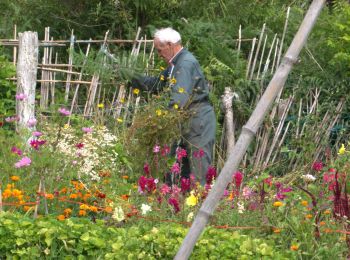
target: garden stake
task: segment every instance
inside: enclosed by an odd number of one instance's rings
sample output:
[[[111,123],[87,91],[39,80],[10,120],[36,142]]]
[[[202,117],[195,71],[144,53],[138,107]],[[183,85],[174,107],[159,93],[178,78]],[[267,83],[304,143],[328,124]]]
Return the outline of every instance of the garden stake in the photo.
[[[270,62],[270,59],[272,51],[274,45],[276,40],[277,34],[275,34],[273,40],[267,57],[265,63],[264,68],[262,74],[261,81],[261,85],[265,77],[265,75],[268,71],[269,66]]]
[[[266,24],[264,23],[260,34],[257,47],[253,63],[250,73],[249,81],[250,80],[254,79],[253,78],[253,76],[255,68],[259,53],[261,44],[265,30]]]
[[[256,80],[260,79],[259,78],[259,77],[261,70],[262,63],[264,56],[266,46],[267,40],[267,35],[265,35],[265,37],[262,51],[260,59],[257,73]]]
[[[275,73],[273,72],[276,71],[278,66],[276,61],[277,57],[279,42],[279,38],[277,38],[276,44],[275,48],[274,57],[271,69],[271,74]]]
[[[36,206],[35,204],[34,216],[32,216],[36,219],[38,215],[38,208],[40,204],[40,196],[42,184],[40,179],[38,190],[37,193]]]
[[[281,54],[282,56],[283,46],[284,40],[288,24],[289,17],[290,11],[290,5],[287,9],[287,11],[285,23],[282,35],[281,42],[278,55],[277,62],[277,66],[279,66],[280,62]]]
[[[256,38],[254,38],[252,42],[252,46],[249,56],[249,58],[246,71],[246,78],[247,80],[249,75],[251,63],[254,51],[256,40]]]
[[[258,103],[247,123],[243,128],[240,136],[212,189],[203,203],[192,225],[175,257],[176,260],[183,259],[188,259],[198,239],[209,220],[209,218],[213,213],[219,202],[225,189],[232,178],[232,172],[236,172],[240,162],[255,134],[262,123],[269,109],[280,91],[282,90],[288,75],[297,59],[301,50],[305,44],[308,37],[324,5],[326,0],[314,0],[309,8],[303,21],[281,63],[261,99]]]
[[[74,30],[72,30],[71,33],[70,43],[69,52],[69,58],[68,65],[69,63],[68,70],[71,71],[72,71],[73,60],[74,48],[74,40],[75,42]],[[65,88],[65,101],[67,104],[69,95],[70,88],[71,74],[67,74],[67,82]]]

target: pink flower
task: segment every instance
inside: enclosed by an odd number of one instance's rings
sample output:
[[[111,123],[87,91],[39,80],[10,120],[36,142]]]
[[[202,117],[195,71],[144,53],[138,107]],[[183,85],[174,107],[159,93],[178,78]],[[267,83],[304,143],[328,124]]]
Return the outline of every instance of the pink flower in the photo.
[[[79,143],[74,146],[78,149],[82,149],[84,146],[84,144],[83,143]]]
[[[206,174],[206,183],[210,185],[216,177],[217,174],[216,171],[215,167],[211,166],[209,166]]]
[[[92,133],[93,131],[93,129],[89,127],[82,127],[82,131],[85,133]]]
[[[75,160],[73,160],[72,163],[73,165],[77,165],[75,164],[79,163]]]
[[[321,171],[323,168],[323,163],[321,162],[314,162],[312,166],[312,169],[316,171]]]
[[[250,199],[253,195],[253,191],[247,186],[245,186],[242,191],[242,195],[244,199]]]
[[[5,121],[9,123],[16,122],[14,121],[19,121],[19,117],[16,115],[14,116],[5,118]]]
[[[29,119],[27,123],[28,127],[33,127],[37,124],[37,120],[34,118],[30,118],[32,119]]]
[[[177,160],[179,161],[183,160],[181,159],[187,156],[187,154],[186,150],[181,148],[182,147],[178,147],[176,150]]]
[[[167,184],[163,184],[160,189],[160,193],[163,195],[165,195],[169,193],[170,193],[171,189]]]
[[[20,94],[16,94],[16,96],[15,96],[17,100],[23,101],[24,100],[27,98],[27,95],[23,93],[18,93]]]
[[[11,148],[11,152],[20,156],[24,153],[18,148],[14,146]]]
[[[69,116],[70,115],[70,111],[64,108],[59,108],[58,111],[61,115],[65,116]]]
[[[164,156],[168,155],[170,152],[170,147],[166,145],[165,144],[161,151],[161,155]]]
[[[262,181],[264,182],[264,183],[270,186],[272,185],[272,176],[270,176]]]
[[[204,150],[201,148],[197,151],[194,151],[193,153],[193,157],[196,158],[202,158],[205,154]]]
[[[179,203],[177,199],[173,197],[171,197],[170,199],[169,197],[168,203],[172,206],[173,206],[175,213],[178,213],[180,210]]]
[[[15,164],[15,168],[20,168],[25,166],[29,166],[31,163],[31,159],[27,157],[23,157],[21,160],[16,163]]]
[[[148,192],[150,193],[156,190],[156,186],[157,180],[156,180],[152,177],[148,178],[144,176],[141,176],[139,179],[138,183],[139,185],[139,189],[140,193]]]
[[[180,193],[181,189],[176,185],[172,185],[172,192],[173,196],[176,196]]]
[[[153,152],[155,153],[159,153],[160,151],[160,146],[156,145],[153,147]]]
[[[31,134],[35,137],[39,137],[43,135],[42,133],[38,131],[35,131]]]
[[[40,146],[44,145],[46,142],[47,141],[41,140],[31,140],[30,142],[30,146],[36,150],[39,150]]]
[[[172,166],[171,168],[171,172],[174,174],[179,174],[181,170],[180,167],[179,163],[175,162]]]

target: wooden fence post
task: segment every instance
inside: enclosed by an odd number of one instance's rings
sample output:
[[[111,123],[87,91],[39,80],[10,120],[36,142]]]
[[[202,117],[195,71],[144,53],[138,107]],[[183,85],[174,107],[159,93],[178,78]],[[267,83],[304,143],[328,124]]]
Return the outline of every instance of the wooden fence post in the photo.
[[[188,259],[191,254],[198,239],[216,208],[227,186],[232,179],[232,175],[237,169],[248,147],[263,121],[267,113],[270,109],[278,93],[282,90],[285,83],[294,63],[296,62],[300,52],[304,45],[324,5],[326,0],[314,0],[308,10],[301,25],[292,42],[268,86],[265,92],[259,101],[256,107],[246,125],[242,128],[242,132],[240,136],[214,185],[212,189],[203,203],[192,225],[174,259],[177,260]]]
[[[18,53],[17,74],[17,84],[16,107],[16,113],[19,118],[17,126],[17,130],[20,130],[24,128],[30,129],[34,127],[35,123],[35,93],[37,77],[38,55],[39,52],[38,47],[39,45],[37,32],[32,32],[28,31],[23,33],[19,33],[19,49]]]

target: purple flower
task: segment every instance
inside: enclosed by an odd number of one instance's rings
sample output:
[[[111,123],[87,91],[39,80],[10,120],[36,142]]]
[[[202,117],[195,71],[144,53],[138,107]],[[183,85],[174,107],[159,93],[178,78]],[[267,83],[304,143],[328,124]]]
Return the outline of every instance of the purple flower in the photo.
[[[93,131],[93,129],[89,127],[82,127],[82,131],[85,133],[92,133]]]
[[[69,116],[70,115],[70,111],[64,108],[59,108],[58,111],[61,115],[65,116]]]
[[[171,172],[175,174],[179,174],[180,172],[180,167],[179,163],[175,162],[172,166],[171,168]]]
[[[14,146],[11,148],[11,152],[20,156],[24,153],[18,148]]]
[[[16,163],[15,164],[15,168],[20,168],[25,166],[29,166],[31,163],[31,159],[27,157],[23,157],[21,160]]]
[[[27,123],[28,127],[33,127],[37,124],[37,120],[34,118],[30,118],[32,119],[29,119]]]
[[[23,93],[18,93],[20,94],[16,94],[16,96],[15,96],[17,100],[23,101],[24,100],[27,98],[27,95]]]
[[[38,131],[35,131],[31,134],[35,137],[39,137],[43,135],[42,133]]]

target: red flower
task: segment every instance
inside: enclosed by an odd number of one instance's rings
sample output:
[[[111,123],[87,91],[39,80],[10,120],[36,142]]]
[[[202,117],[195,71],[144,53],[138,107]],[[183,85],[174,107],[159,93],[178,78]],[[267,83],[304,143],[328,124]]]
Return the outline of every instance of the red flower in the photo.
[[[41,146],[47,142],[43,140],[31,140],[30,143],[31,147],[35,149],[35,150],[39,150],[40,146]]]
[[[179,161],[183,160],[181,159],[187,156],[187,154],[186,150],[181,148],[182,147],[178,147],[176,150],[177,160]]]
[[[236,188],[239,188],[241,185],[243,179],[243,175],[240,171],[236,171],[238,172],[234,173],[233,177],[234,177],[235,184]]]
[[[191,182],[189,178],[181,178],[181,191],[184,193],[190,190],[191,184]]]
[[[79,143],[75,145],[77,147],[75,148],[81,149],[85,146],[84,145],[83,143]]]
[[[170,152],[170,147],[166,145],[165,144],[161,151],[161,155],[164,156],[168,155]]]
[[[150,175],[150,167],[148,163],[145,163],[143,169],[145,174],[148,176]]]
[[[193,154],[194,157],[197,158],[202,158],[205,154],[204,150],[201,148],[197,151],[194,151]]]
[[[179,212],[180,210],[179,203],[177,199],[173,197],[171,197],[170,199],[169,197],[168,203],[172,206],[173,206],[175,213]]]
[[[316,171],[321,171],[323,168],[323,163],[321,162],[314,162],[312,166],[312,169]]]
[[[150,193],[156,190],[156,180],[152,177],[148,178],[144,176],[141,176],[139,179],[138,183],[139,185],[139,190],[141,193],[146,192],[150,192]]]
[[[209,166],[206,174],[206,184],[211,185],[213,180],[215,179],[217,174],[216,171],[215,167],[211,166]]]

